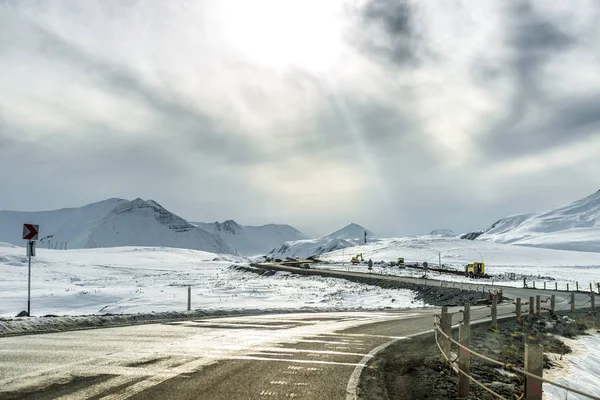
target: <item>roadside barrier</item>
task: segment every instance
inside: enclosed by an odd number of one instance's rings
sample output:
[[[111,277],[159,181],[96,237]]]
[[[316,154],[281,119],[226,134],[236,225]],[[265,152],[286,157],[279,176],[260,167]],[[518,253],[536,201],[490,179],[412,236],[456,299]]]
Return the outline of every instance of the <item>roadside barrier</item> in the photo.
[[[556,311],[566,310],[575,306],[582,308],[595,302],[592,294],[590,301],[577,305],[572,294],[570,301],[563,301],[558,303],[558,309],[554,294],[542,301],[539,296],[531,297],[529,303],[522,303],[521,298],[517,298],[514,303],[516,311],[509,311],[497,315],[497,302],[493,300],[491,305],[472,308],[467,304],[458,313],[462,313],[463,318],[459,323],[458,341],[452,338],[452,313],[448,313],[448,307],[442,307],[442,314],[434,316],[434,330],[435,342],[445,362],[458,376],[458,397],[469,397],[469,386],[471,382],[498,399],[505,400],[509,399],[497,393],[473,377],[470,373],[470,360],[472,356],[498,366],[507,371],[523,375],[525,379],[524,391],[519,400],[542,400],[542,384],[546,383],[564,389],[567,393],[574,393],[595,400],[600,400],[600,396],[587,393],[548,379],[543,378],[543,347],[535,343],[525,343],[524,370],[511,364],[502,362],[480,353],[470,348],[471,312],[491,307],[491,312],[492,330],[497,330],[497,317],[515,314],[518,322],[522,321],[521,306],[529,304],[529,319],[531,320],[540,315],[542,310],[550,311],[553,316]],[[457,356],[452,359],[452,346],[456,347]],[[541,307],[542,303],[550,303],[550,308]],[[534,301],[536,306],[535,313],[533,307]]]

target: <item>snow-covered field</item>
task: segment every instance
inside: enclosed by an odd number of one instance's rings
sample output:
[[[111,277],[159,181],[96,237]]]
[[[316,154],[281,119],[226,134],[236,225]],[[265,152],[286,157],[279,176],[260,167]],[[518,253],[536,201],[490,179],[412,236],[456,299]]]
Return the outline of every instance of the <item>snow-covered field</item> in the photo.
[[[452,238],[430,237],[418,237],[416,238],[403,238],[381,239],[376,242],[335,251],[322,255],[320,259],[338,264],[325,267],[333,269],[368,271],[365,264],[354,266],[348,262],[355,254],[362,253],[365,260],[372,259],[373,262],[384,261],[395,261],[399,257],[404,257],[406,263],[427,262],[434,266],[438,265],[440,252],[442,264],[460,270],[465,263],[482,260],[486,265],[486,273],[497,276],[492,280],[479,279],[478,283],[483,283],[522,287],[523,283],[522,276],[526,277],[531,286],[535,280],[537,287],[542,287],[545,280],[548,288],[553,288],[556,280],[559,289],[566,289],[567,282],[572,291],[578,281],[581,290],[589,290],[589,283],[593,283],[596,290],[596,283],[600,282],[600,253],[590,253],[574,251],[554,250],[479,241],[469,241]],[[384,267],[374,264],[373,273],[407,276],[423,276],[423,271],[409,268]],[[434,272],[429,272],[428,277],[436,279],[459,281],[473,281],[460,275],[444,275]],[[515,274],[516,280],[508,279],[511,273]]]
[[[600,335],[595,334],[591,336],[580,337],[576,340],[561,338],[573,351],[574,353],[563,356],[561,361],[558,355],[550,355],[550,359],[561,366],[550,370],[545,377],[564,385],[593,395],[600,396],[600,356]],[[548,400],[561,400],[565,399],[574,400],[579,399],[583,400],[588,398],[584,396],[572,393],[568,393],[563,389],[554,386],[549,384],[544,384],[544,398]]]
[[[38,248],[38,256],[32,259],[32,315],[79,315],[83,314],[182,311],[187,308],[187,285],[192,285],[192,309],[298,309],[304,307],[323,309],[330,308],[400,308],[425,306],[422,302],[416,302],[411,291],[379,288],[341,280],[316,277],[304,277],[283,273],[270,276],[263,276],[231,269],[232,264],[245,265],[248,261],[243,258],[184,249],[132,247],[58,251]],[[0,243],[0,317],[10,317],[27,308],[27,260],[24,249]]]

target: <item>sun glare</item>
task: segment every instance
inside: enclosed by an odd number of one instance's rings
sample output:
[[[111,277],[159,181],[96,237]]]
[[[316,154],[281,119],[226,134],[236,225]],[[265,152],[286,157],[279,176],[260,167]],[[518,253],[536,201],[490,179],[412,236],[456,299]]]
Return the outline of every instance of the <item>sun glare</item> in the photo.
[[[228,1],[220,2],[218,8],[219,25],[222,29],[225,41],[249,61],[261,66],[276,69],[285,69],[291,67],[305,68],[314,71],[327,71],[335,64],[339,57],[343,44],[341,38],[340,2],[324,2],[316,0],[291,1],[269,0],[259,0],[255,1]]]

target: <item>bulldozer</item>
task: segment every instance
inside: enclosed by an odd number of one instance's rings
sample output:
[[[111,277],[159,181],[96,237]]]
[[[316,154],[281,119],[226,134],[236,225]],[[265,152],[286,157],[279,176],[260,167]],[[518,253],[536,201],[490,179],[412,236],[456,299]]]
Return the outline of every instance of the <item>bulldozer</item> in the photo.
[[[360,253],[351,259],[351,263],[353,264],[357,264],[361,261],[364,261],[362,253]]]
[[[474,263],[470,263],[465,266],[465,276],[472,278],[477,278],[486,276],[485,275],[485,266],[483,262],[472,262]]]

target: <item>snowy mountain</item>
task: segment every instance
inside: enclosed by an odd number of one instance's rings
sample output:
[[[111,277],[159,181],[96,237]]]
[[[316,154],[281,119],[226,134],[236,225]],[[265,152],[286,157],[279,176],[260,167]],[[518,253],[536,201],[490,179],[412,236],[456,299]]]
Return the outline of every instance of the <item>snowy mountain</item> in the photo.
[[[448,229],[438,229],[431,231],[429,234],[429,236],[445,237],[456,237],[457,235],[452,230]]]
[[[348,225],[341,229],[324,236],[320,239],[300,240],[287,242],[273,250],[268,254],[277,258],[294,257],[306,257],[323,254],[329,252],[359,245],[364,243],[364,233],[367,232],[367,241],[370,242],[377,240],[375,236],[372,232],[361,226],[353,223]]]
[[[21,238],[22,223],[34,223],[40,225],[40,239],[50,236],[39,243],[39,247],[53,247],[58,243],[66,243],[68,248],[83,248],[133,246],[159,246],[194,249],[220,253],[234,253],[233,249],[219,236],[207,230],[193,225],[165,209],[156,202],[151,200],[145,201],[139,198],[132,201],[121,199],[110,199],[82,207],[40,212],[22,212],[0,211],[0,241],[21,246],[25,243]]]
[[[372,232],[361,226],[354,223],[352,223],[344,227],[321,238],[322,239],[343,239],[364,241],[364,235],[367,231],[367,238],[376,236]]]
[[[600,252],[600,191],[587,197],[562,207],[540,213],[513,215],[498,221],[476,238],[478,240],[537,247],[556,249],[595,252]]]
[[[289,241],[308,239],[306,235],[294,228],[288,225],[271,224],[260,226],[242,226],[232,220],[228,220],[221,223],[217,222],[211,223],[193,222],[193,224],[219,235],[229,246],[241,255],[249,256],[254,255],[265,254],[275,247]]]

